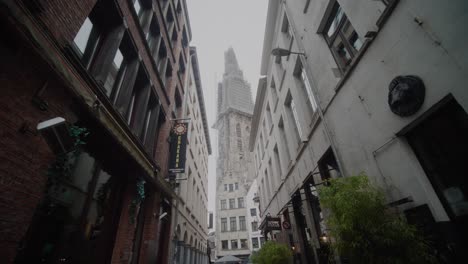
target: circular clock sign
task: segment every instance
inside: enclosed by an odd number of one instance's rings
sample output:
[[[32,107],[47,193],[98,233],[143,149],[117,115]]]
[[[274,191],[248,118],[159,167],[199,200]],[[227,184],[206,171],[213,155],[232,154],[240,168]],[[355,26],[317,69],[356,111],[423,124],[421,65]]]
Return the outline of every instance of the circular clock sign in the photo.
[[[187,129],[186,125],[181,123],[179,123],[175,125],[173,129],[174,133],[178,135],[182,135],[186,133]]]

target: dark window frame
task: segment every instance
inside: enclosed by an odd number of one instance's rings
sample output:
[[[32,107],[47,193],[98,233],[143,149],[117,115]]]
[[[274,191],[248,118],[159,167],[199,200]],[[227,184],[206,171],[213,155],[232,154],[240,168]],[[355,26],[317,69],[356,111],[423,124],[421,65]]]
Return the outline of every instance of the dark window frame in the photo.
[[[362,48],[363,43],[360,39],[356,31],[349,20],[346,15],[337,1],[333,1],[333,5],[325,26],[322,33],[337,64],[340,71],[343,74],[349,70],[354,58],[356,58]],[[329,37],[328,32],[330,28],[334,22],[340,11],[342,12],[333,34],[332,33]],[[361,41],[361,45],[360,49],[356,49],[351,42],[351,38],[356,37],[355,41]],[[349,39],[343,31],[348,29],[352,29]],[[335,48],[334,44],[339,40],[341,40],[341,44]]]

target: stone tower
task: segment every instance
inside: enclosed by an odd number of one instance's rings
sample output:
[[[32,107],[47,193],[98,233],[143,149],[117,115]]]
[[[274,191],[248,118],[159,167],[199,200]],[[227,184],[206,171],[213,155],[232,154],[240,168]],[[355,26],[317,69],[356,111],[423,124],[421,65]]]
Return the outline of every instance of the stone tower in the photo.
[[[251,224],[246,222],[248,208],[245,208],[245,197],[253,180],[252,156],[248,149],[251,121],[254,108],[250,86],[244,78],[239,66],[233,49],[229,48],[225,53],[225,71],[222,82],[218,84],[217,116],[214,128],[218,130],[218,149],[216,191],[216,250],[218,258],[228,255],[234,255],[245,259],[250,253],[248,245],[250,239],[246,226]]]

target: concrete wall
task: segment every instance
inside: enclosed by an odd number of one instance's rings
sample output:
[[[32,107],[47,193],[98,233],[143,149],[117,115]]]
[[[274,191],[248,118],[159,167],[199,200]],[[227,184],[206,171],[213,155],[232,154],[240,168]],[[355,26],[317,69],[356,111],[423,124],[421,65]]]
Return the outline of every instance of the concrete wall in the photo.
[[[452,1],[448,3],[437,1],[400,1],[380,30],[375,24],[381,13],[382,5],[376,1],[338,1],[362,40],[367,31],[379,29],[379,33],[362,55],[356,66],[343,81],[332,72],[337,65],[323,36],[316,33],[329,2],[324,0],[312,0],[304,13],[305,1],[287,1],[276,10],[276,24],[272,47],[285,47],[284,36],[278,29],[285,12],[293,29],[295,38],[291,51],[305,51],[310,71],[309,76],[311,84],[318,93],[316,100],[325,111],[325,116],[345,176],[355,175],[364,172],[375,182],[388,188],[388,200],[393,201],[410,195],[415,201],[405,206],[411,207],[427,203],[437,221],[448,220],[447,215],[408,143],[402,138],[393,139],[396,133],[419,117],[432,106],[450,93],[464,109],[468,111],[468,93],[466,89],[468,54],[463,46],[466,42],[465,25],[468,20],[468,4],[464,1]],[[288,88],[294,99],[298,98],[294,80],[291,75],[297,55],[291,55],[288,60],[283,56],[285,79],[281,82],[282,74],[271,55],[268,71],[268,92],[272,75],[278,88],[279,108],[272,113],[274,126],[265,154],[257,168],[257,175],[260,187],[262,213],[277,214],[310,172],[314,171],[318,160],[330,146],[330,139],[324,129],[324,122],[320,121],[311,131],[308,141],[290,149],[292,162],[280,174],[273,172],[270,177],[276,177],[276,182],[270,184],[277,196],[267,197],[265,188],[261,184],[269,157],[274,155],[272,146],[283,141],[277,127],[280,116],[287,116],[282,108]],[[387,103],[388,87],[391,80],[398,75],[417,75],[424,81],[426,88],[425,102],[420,110],[412,117],[402,118],[392,113]],[[267,92],[263,110],[259,115],[263,117],[267,101],[274,105],[271,93]],[[287,130],[287,142],[294,141],[291,130]],[[389,140],[393,141],[377,153],[372,154]],[[255,145],[259,144],[260,128]],[[423,22],[420,26],[415,19]]]

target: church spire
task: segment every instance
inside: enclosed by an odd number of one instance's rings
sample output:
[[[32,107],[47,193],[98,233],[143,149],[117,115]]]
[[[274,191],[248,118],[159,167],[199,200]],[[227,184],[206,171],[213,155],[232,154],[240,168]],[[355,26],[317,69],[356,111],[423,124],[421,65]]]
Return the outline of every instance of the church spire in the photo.
[[[232,47],[231,47],[226,51],[225,52],[225,75],[237,75],[242,76],[242,72],[240,69],[235,53]]]
[[[248,115],[252,115],[254,106],[253,104],[252,95],[249,83],[244,79],[242,71],[239,66],[235,53],[231,46],[225,53],[225,71],[222,82],[218,86],[218,92],[217,90],[218,98],[217,106],[218,112],[218,118],[224,113],[231,110],[243,113]]]

